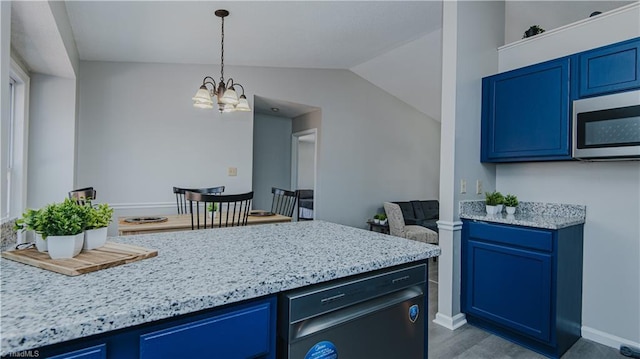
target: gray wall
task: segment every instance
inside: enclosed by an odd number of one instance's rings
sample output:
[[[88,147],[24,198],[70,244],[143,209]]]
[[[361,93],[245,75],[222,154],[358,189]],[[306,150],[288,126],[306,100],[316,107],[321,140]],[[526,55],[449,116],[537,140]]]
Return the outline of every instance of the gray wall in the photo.
[[[213,66],[93,62],[80,62],[80,111],[78,151],[78,186],[92,185],[97,188],[100,200],[115,204],[120,214],[133,209],[157,214],[163,209],[169,211],[173,204],[172,185],[203,186],[214,184],[225,184],[229,193],[250,190],[252,185],[252,113],[221,114],[192,108],[191,99],[205,75],[218,70]],[[349,71],[342,70],[258,68],[254,67],[228,67],[226,72],[245,84],[248,94],[261,95],[322,108],[322,121],[317,190],[322,193],[317,202],[317,218],[364,228],[366,219],[386,200],[402,200],[420,198],[437,198],[440,124]],[[227,177],[227,169],[230,165],[238,168],[238,177]]]
[[[32,73],[29,112],[29,126],[28,175],[27,184],[28,188],[27,203],[28,208],[39,208],[51,202],[58,202],[67,197],[67,193],[74,188],[74,177],[76,129],[76,80],[53,76]]]
[[[254,116],[253,137],[253,186],[254,195],[253,208],[270,210],[272,202],[272,187],[291,189],[291,139],[292,119],[256,113]]]

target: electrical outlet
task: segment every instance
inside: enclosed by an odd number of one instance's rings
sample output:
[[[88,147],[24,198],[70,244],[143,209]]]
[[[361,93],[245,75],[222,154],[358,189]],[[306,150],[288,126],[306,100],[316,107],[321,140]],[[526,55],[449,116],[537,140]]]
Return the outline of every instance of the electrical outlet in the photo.
[[[461,194],[465,194],[467,190],[467,185],[466,180],[462,179],[461,178],[460,187],[460,192]]]
[[[235,167],[229,167],[228,170],[228,176],[237,176],[237,168]]]
[[[477,180],[476,183],[476,194],[482,194],[483,192],[482,186],[482,182],[481,180]]]

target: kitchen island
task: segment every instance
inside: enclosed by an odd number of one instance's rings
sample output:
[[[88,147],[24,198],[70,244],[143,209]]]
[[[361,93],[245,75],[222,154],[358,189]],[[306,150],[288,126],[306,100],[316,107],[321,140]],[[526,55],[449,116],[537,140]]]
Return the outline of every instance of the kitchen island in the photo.
[[[1,355],[112,332],[157,321],[273,295],[284,291],[409,263],[422,261],[440,254],[440,249],[436,246],[321,221],[292,223],[165,233],[109,238],[113,242],[127,243],[159,250],[157,257],[74,277],[70,277],[2,259],[1,314]]]

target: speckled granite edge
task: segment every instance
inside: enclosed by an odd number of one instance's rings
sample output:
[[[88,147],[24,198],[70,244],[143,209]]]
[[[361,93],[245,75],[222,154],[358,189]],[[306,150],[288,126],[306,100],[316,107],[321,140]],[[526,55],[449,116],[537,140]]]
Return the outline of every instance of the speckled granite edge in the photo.
[[[0,258],[2,269],[2,304],[1,355],[97,334],[232,303],[238,302],[330,280],[438,256],[441,250],[436,246],[345,226],[319,221],[152,234],[110,238],[110,240],[157,249],[160,254],[156,257],[75,277],[69,277]]]
[[[558,229],[585,223],[586,215],[586,206],[582,205],[564,204],[533,202],[520,202],[514,215],[508,215],[504,213],[493,215],[486,215],[485,200],[478,200],[474,201],[460,201],[459,206],[460,218],[524,226],[537,228]]]
[[[17,233],[12,229],[16,221],[16,218],[10,218],[12,219],[3,220],[0,226],[0,251],[5,251],[14,248],[17,242]]]

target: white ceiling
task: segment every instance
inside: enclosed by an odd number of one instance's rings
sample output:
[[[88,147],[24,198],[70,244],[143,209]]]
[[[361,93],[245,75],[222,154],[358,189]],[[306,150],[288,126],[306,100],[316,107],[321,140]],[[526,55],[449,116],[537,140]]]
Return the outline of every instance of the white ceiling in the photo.
[[[231,65],[278,67],[324,68],[348,69],[441,28],[441,1],[194,1],[67,1],[66,6],[81,60],[171,63],[220,64],[220,19],[213,15],[214,10],[222,8],[230,11],[230,16],[225,19],[225,63]]]
[[[292,119],[314,111],[321,110],[319,108],[297,103],[263,97],[255,95],[253,99],[254,112],[268,115],[288,118]]]

